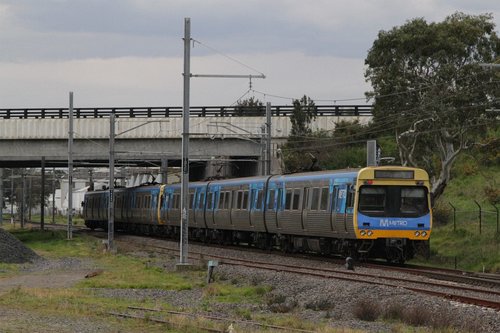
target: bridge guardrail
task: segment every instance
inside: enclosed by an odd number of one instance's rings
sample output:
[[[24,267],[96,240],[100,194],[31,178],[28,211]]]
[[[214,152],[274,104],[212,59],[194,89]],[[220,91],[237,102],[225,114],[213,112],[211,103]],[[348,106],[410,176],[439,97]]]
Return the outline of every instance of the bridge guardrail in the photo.
[[[89,107],[85,108],[74,108],[74,118],[101,118],[108,117],[112,112],[117,117],[126,117],[130,118],[141,117],[153,118],[176,117],[182,117],[182,107]],[[190,108],[190,112],[191,116],[205,117],[230,117],[253,116],[265,116],[265,107],[229,106],[196,106]],[[7,119],[15,118],[19,119],[38,118],[68,118],[69,113],[68,108],[0,108],[0,118]],[[372,105],[316,105],[317,112],[317,116],[372,116]],[[276,105],[271,107],[272,116],[290,116],[293,110],[293,105]]]

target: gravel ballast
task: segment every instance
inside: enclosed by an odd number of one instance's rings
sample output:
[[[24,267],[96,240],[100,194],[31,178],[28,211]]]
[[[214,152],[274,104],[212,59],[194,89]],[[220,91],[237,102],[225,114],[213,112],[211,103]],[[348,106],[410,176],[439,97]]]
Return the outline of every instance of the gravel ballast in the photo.
[[[22,263],[31,262],[36,260],[40,258],[34,251],[27,247],[21,242],[7,231],[0,229],[0,263]]]

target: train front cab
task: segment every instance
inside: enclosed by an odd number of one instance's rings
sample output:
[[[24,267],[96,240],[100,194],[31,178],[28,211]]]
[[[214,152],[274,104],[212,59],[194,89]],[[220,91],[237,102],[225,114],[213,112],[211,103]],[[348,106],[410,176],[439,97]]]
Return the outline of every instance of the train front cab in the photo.
[[[378,257],[385,257],[388,261],[401,263],[413,257],[416,251],[427,246],[431,232],[432,222],[430,207],[430,185],[428,175],[423,169],[403,167],[368,167],[359,171],[356,189],[354,223],[356,238],[371,246],[370,252]]]

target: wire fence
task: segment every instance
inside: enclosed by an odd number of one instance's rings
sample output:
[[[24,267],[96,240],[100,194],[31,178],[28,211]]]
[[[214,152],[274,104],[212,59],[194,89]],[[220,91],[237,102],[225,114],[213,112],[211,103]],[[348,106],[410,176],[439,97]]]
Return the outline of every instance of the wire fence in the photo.
[[[477,231],[480,235],[484,233],[487,235],[500,232],[499,217],[499,209],[497,206],[490,204],[481,204],[474,199],[475,209],[457,209],[450,201],[449,204],[452,210],[452,214],[453,230],[455,231],[459,229],[473,230],[475,225]]]
[[[473,269],[477,271],[490,272],[492,268],[497,266],[495,260],[500,252],[500,229],[499,218],[500,220],[499,208],[495,205],[484,203],[480,203],[474,200],[470,202],[467,206],[458,207],[449,201],[448,205],[451,210],[451,215],[448,223],[450,227],[447,232],[451,233],[451,238],[459,239],[461,243],[459,247],[455,246],[446,247],[441,244],[439,252],[432,255],[432,261],[440,266],[466,270]],[[450,236],[448,233],[448,237],[440,241],[445,243],[449,241]]]

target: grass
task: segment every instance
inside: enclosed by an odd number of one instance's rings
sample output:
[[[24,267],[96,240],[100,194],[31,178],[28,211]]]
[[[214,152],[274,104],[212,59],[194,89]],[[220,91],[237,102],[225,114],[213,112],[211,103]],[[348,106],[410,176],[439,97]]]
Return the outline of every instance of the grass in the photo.
[[[183,309],[175,309],[165,300],[141,300],[104,297],[96,289],[104,288],[115,289],[145,289],[178,290],[201,289],[203,297],[200,309],[192,308],[187,311],[200,311],[205,307],[209,309],[220,304],[234,304],[232,315],[243,320],[255,319],[253,313],[237,304],[264,305],[266,296],[271,288],[266,286],[242,283],[235,280],[228,280],[207,285],[205,281],[205,270],[179,272],[175,271],[169,272],[164,269],[165,261],[173,259],[151,255],[134,255],[126,253],[111,255],[103,252],[100,241],[90,237],[75,234],[73,240],[66,240],[66,231],[43,231],[32,229],[14,229],[9,225],[10,232],[43,257],[55,259],[66,257],[73,257],[92,260],[104,272],[89,279],[82,280],[73,287],[56,289],[19,287],[12,289],[0,297],[0,307],[29,311],[41,317],[48,316],[61,316],[84,320],[105,321],[111,323],[114,331],[141,332],[165,332],[165,325],[160,325],[139,319],[118,319],[110,316],[109,312],[125,313],[131,311],[128,306],[136,306],[166,310],[186,311]],[[264,321],[269,324],[299,328],[318,327],[316,324],[296,320],[292,314],[288,316],[270,317]],[[189,320],[173,317],[169,319],[182,327],[179,332],[197,332],[196,326],[223,328],[218,322],[205,322],[198,320]],[[0,269],[0,276],[18,274],[20,265],[1,264]],[[154,316],[168,317],[166,311],[147,315]],[[260,330],[238,328],[238,332],[256,332]],[[15,324],[27,329],[29,325],[21,320]],[[0,324],[0,330],[15,326],[2,326],[11,324]]]
[[[469,158],[459,162],[456,167],[455,176],[446,187],[445,192],[436,204],[435,211],[441,222],[436,218],[431,239],[431,260],[418,259],[413,262],[429,264],[435,266],[455,268],[471,271],[500,272],[500,236],[497,232],[496,210],[489,200],[487,188],[498,188],[500,184],[500,169],[496,167],[483,167],[473,164]],[[474,201],[478,202],[482,208],[481,231],[479,224],[479,209]],[[452,207],[449,202],[456,208],[455,220]]]

